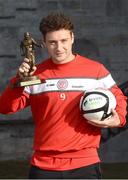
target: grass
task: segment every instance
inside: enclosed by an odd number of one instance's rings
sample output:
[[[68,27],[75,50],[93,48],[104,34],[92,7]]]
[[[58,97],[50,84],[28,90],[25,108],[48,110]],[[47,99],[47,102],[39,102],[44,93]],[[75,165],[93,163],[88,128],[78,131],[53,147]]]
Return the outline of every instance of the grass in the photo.
[[[27,179],[29,170],[29,165],[27,161],[0,161],[0,179]]]
[[[128,163],[104,163],[102,164],[101,165],[102,173],[103,175],[103,179],[128,179]]]
[[[26,179],[28,178],[29,166],[29,162],[25,161],[0,161],[0,179]],[[108,164],[102,163],[104,164],[101,164],[102,173],[103,175],[103,179],[128,179],[128,163],[110,163],[112,164],[106,163]]]

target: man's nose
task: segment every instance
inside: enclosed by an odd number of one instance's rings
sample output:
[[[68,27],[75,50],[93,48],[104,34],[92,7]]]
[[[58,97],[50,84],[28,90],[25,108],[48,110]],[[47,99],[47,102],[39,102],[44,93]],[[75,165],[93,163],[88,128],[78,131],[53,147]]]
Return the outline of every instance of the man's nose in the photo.
[[[61,50],[62,48],[62,43],[60,42],[58,42],[56,48],[57,50]]]

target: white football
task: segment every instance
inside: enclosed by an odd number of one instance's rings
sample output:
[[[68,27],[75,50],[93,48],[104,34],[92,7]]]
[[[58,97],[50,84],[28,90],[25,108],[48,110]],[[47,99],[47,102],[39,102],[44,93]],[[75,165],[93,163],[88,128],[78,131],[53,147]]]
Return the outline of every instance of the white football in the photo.
[[[93,89],[95,90],[85,91],[84,93],[80,100],[80,109],[82,114],[85,119],[89,120],[93,119],[98,120],[102,120],[110,116],[111,116],[111,109],[115,109],[116,107],[116,99],[114,95],[110,90],[106,89]]]

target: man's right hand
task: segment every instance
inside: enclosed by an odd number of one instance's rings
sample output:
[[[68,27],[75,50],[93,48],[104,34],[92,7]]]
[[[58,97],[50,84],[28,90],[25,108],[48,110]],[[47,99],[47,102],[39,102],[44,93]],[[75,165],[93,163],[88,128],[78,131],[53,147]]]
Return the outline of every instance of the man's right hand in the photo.
[[[31,67],[30,68],[30,63],[29,59],[25,58],[23,62],[20,66],[18,71],[18,75],[22,78],[26,76],[26,74],[29,74],[29,76],[32,76],[36,70],[37,69],[36,66],[33,66],[32,70],[30,71],[32,72],[29,72]]]

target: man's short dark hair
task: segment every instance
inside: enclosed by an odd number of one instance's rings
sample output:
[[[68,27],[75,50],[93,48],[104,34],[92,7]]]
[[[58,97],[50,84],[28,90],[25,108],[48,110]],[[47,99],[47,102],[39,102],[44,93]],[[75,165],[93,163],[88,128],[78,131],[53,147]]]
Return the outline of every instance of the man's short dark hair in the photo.
[[[52,13],[51,13],[47,16],[42,19],[40,23],[40,27],[39,28],[41,32],[43,35],[43,36],[45,40],[45,35],[49,32],[58,31],[56,30],[64,29],[68,30],[72,32],[73,32],[74,28],[74,26],[72,22],[69,17],[65,16],[63,13],[59,12],[55,13],[56,12]]]

